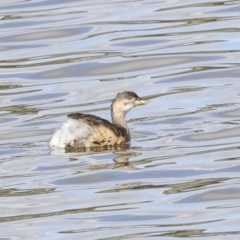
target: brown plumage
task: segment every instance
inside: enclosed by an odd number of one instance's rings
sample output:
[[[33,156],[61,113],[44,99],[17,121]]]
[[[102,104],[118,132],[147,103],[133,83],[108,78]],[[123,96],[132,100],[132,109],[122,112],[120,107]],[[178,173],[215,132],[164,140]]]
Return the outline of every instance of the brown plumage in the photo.
[[[94,147],[99,148],[107,146],[119,146],[130,141],[130,135],[129,130],[127,124],[125,120],[125,116],[127,112],[137,105],[144,103],[144,101],[138,97],[135,93],[131,92],[124,92],[118,94],[114,100],[111,106],[112,119],[112,123],[107,120],[101,118],[93,115],[80,113],[75,113],[69,114],[67,120],[61,127],[56,130],[51,139],[50,144],[51,147],[55,147],[64,148],[68,150],[82,148],[89,148]]]

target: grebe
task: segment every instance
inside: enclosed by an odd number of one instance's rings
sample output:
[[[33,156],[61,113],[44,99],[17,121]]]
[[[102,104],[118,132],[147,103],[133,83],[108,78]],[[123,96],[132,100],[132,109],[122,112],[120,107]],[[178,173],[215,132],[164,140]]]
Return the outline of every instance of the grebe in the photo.
[[[112,103],[111,108],[112,123],[107,120],[101,118],[93,115],[80,113],[75,113],[69,114],[67,120],[56,130],[51,138],[50,143],[50,147],[55,147],[68,149],[89,148],[94,147],[119,146],[130,141],[131,137],[125,118],[126,113],[133,108],[138,105],[146,103],[137,94],[133,92],[126,91],[118,94]]]

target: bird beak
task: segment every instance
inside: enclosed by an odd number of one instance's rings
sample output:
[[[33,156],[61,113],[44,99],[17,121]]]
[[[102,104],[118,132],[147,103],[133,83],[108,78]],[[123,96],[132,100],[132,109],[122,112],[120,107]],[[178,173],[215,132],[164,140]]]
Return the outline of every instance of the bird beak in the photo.
[[[148,102],[142,99],[137,99],[136,101],[135,99],[135,103],[134,101],[135,105],[142,105]]]

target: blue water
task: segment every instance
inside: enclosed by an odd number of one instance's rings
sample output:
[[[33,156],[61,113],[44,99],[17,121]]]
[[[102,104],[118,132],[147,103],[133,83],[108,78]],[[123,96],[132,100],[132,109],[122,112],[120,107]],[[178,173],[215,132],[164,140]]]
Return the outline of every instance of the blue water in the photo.
[[[185,1],[150,1],[144,0],[120,1],[79,1],[1,0],[0,5],[0,194],[0,240],[27,239],[97,239],[101,240],[126,239],[239,239],[240,235],[240,177],[240,40],[239,36],[240,1],[193,0]],[[132,137],[131,148],[127,150],[67,153],[52,151],[48,146],[51,133],[65,120],[67,113],[80,112],[97,115],[110,120],[110,104],[117,93],[126,90],[132,91],[149,100],[148,104],[134,109],[126,116]]]

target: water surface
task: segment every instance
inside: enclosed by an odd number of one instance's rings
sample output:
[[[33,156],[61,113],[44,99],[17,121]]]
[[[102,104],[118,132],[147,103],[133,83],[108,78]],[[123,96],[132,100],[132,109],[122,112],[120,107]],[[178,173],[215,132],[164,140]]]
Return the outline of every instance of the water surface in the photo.
[[[239,239],[240,235],[240,174],[240,57],[239,1],[200,0],[178,1],[151,1],[145,0],[121,1],[75,1],[5,0],[0,3],[0,166],[0,210],[0,239],[102,239],[176,239],[183,238],[198,239]],[[150,100],[147,105],[136,108],[127,115],[128,122],[132,136],[131,149],[100,152],[59,153],[48,148],[49,139],[55,128],[61,124],[70,112],[80,112],[97,115],[110,120],[110,103],[117,93],[126,90],[135,91],[138,95]]]

